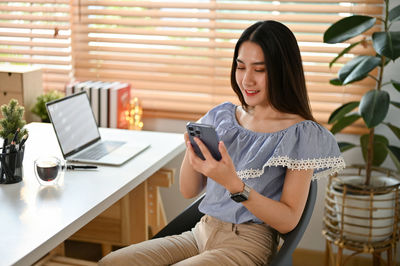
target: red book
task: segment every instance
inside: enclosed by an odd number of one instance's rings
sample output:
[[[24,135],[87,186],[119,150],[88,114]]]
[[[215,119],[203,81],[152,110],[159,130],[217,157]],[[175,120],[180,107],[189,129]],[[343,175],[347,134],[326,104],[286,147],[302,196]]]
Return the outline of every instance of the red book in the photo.
[[[111,87],[109,93],[110,93],[109,104],[110,110],[109,108],[109,113],[110,127],[115,128],[128,129],[129,127],[128,120],[127,122],[125,112],[129,110],[131,85],[128,83],[120,83]]]

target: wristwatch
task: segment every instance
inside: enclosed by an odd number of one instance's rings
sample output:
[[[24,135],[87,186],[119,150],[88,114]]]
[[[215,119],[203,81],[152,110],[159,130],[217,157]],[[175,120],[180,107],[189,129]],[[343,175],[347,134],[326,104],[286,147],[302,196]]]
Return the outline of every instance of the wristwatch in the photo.
[[[239,203],[244,201],[248,200],[251,189],[250,187],[245,184],[244,183],[244,188],[242,192],[235,193],[233,194],[231,193],[230,195],[231,199]]]

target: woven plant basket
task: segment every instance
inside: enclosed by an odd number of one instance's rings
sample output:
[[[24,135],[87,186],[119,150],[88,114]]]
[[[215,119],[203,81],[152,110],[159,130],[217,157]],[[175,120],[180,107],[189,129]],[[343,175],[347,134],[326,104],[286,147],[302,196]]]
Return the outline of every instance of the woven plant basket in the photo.
[[[345,173],[330,179],[326,189],[324,215],[324,228],[323,233],[328,240],[336,244],[361,252],[368,252],[368,248],[374,251],[384,250],[391,246],[395,246],[399,238],[399,229],[400,195],[399,190],[400,179],[399,175],[389,169],[373,167],[373,175],[370,183],[378,186],[361,190],[359,187],[365,178],[363,165],[354,165],[347,167]]]

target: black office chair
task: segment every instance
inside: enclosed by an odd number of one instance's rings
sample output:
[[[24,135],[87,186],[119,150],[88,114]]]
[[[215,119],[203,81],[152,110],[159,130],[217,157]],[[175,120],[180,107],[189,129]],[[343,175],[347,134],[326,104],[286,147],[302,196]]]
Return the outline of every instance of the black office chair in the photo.
[[[308,225],[314,208],[317,194],[317,181],[311,181],[308,198],[301,218],[297,226],[289,233],[281,235],[280,236],[284,241],[282,245],[270,264],[272,266],[292,266],[292,254],[300,241]],[[182,234],[183,232],[191,230],[204,214],[199,211],[198,207],[205,195],[202,195],[175,218],[153,237],[154,238],[164,237],[170,235]]]

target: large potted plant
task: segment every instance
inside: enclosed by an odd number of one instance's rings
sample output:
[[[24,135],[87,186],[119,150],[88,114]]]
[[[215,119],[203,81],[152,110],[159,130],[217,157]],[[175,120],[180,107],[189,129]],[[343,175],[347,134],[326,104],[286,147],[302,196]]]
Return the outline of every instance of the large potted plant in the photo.
[[[384,70],[388,63],[393,62],[400,56],[400,31],[391,31],[392,24],[400,21],[400,4],[389,11],[389,0],[385,0],[385,12],[382,18],[359,15],[354,15],[341,19],[329,27],[324,34],[324,42],[331,44],[341,43],[361,36],[360,40],[354,41],[334,58],[330,64],[331,67],[337,60],[357,46],[372,46],[376,54],[357,56],[344,65],[338,72],[338,77],[329,81],[332,85],[344,86],[370,77],[376,81],[375,87],[363,95],[360,101],[353,101],[344,104],[333,112],[329,118],[328,124],[332,124],[331,131],[334,135],[356,122],[362,120],[369,132],[360,136],[360,143],[338,142],[342,153],[355,147],[361,147],[362,154],[365,161],[357,175],[337,179],[328,189],[328,197],[336,201],[333,208],[338,223],[340,234],[352,240],[372,242],[381,241],[391,237],[397,223],[394,217],[398,215],[396,194],[398,194],[399,179],[388,177],[383,168],[379,167],[389,155],[398,171],[400,172],[400,147],[391,144],[386,136],[374,133],[376,127],[388,127],[396,139],[400,140],[400,128],[396,125],[385,121],[390,105],[394,106],[395,111],[399,111],[400,103],[390,99],[387,89],[395,89],[396,93],[400,91],[400,81],[393,79],[388,82],[383,82]],[[366,36],[365,32],[375,26],[381,26],[381,31]],[[381,206],[384,201],[387,205]],[[379,214],[383,209],[383,213]]]

